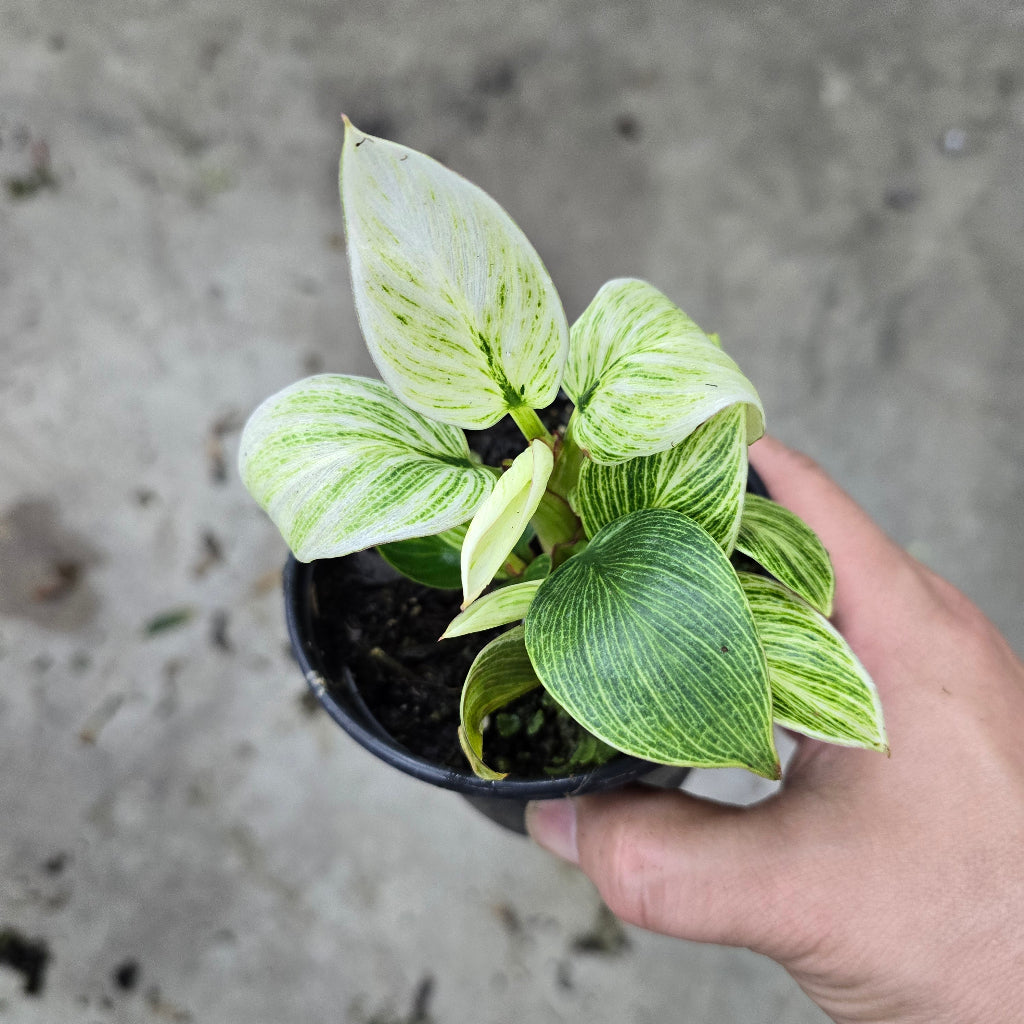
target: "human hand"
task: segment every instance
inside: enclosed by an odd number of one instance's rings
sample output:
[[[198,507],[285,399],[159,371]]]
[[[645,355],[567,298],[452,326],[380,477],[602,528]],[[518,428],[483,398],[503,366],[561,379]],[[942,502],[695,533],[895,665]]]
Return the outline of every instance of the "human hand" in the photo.
[[[627,922],[681,938],[748,947],[780,962],[813,1000],[838,1022],[997,1024],[1021,1020],[1024,1006],[1024,666],[988,619],[957,590],[902,551],[810,460],[767,437],[752,447],[751,457],[772,495],[814,527],[832,556],[836,574],[835,623],[878,685],[892,757],[800,738],[779,793],[751,808],[726,807],[681,793],[642,788],[529,805],[527,826],[538,843],[578,865],[594,881],[611,910]]]

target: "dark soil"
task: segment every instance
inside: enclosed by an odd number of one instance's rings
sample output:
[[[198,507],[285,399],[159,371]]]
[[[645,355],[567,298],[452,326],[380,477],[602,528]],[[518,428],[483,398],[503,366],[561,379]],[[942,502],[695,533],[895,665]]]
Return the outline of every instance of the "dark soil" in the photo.
[[[459,705],[463,681],[477,653],[506,627],[442,641],[437,640],[459,609],[462,592],[434,590],[396,575],[382,583],[371,578],[386,572],[383,561],[377,573],[368,563],[377,556],[367,553],[360,557],[318,561],[313,575],[318,616],[314,621],[314,635],[330,689],[338,689],[346,664],[358,685],[361,696],[380,725],[404,747],[427,760],[465,772],[468,764],[458,744]],[[490,767],[522,777],[539,778],[566,768],[585,733],[539,688],[495,715],[485,735],[484,756]]]
[[[457,739],[461,690],[467,671],[480,650],[507,627],[438,642],[438,638],[459,611],[461,592],[436,590],[403,578],[387,568],[373,552],[354,557],[319,561],[314,568],[315,605],[314,636],[321,653],[329,687],[339,691],[345,665],[356,679],[361,696],[380,725],[404,747],[426,760],[465,772],[468,766]],[[571,774],[573,756],[585,734],[540,688],[494,715],[485,736],[484,755],[489,766],[522,778],[540,778],[554,774]],[[513,422],[507,418],[486,432],[467,432],[470,445],[488,465],[498,465],[522,451],[526,443]],[[541,415],[551,428],[565,424],[572,406],[563,399]]]

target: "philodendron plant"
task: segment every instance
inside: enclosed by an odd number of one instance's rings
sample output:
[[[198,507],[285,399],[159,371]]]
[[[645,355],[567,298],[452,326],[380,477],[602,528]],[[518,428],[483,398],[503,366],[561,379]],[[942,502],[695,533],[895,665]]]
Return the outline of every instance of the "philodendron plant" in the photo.
[[[747,493],[747,447],[764,432],[764,412],[756,390],[719,345],[651,284],[622,278],[606,283],[570,329],[550,276],[527,239],[494,199],[422,153],[357,131],[346,119],[340,178],[352,283],[362,333],[383,380],[321,374],[291,385],[265,401],[250,417],[241,441],[241,476],[301,562],[340,556],[375,546],[396,569],[425,584],[464,590],[463,608],[444,636],[511,626],[480,651],[463,686],[459,739],[475,773],[501,779],[485,762],[484,723],[511,702],[540,686],[587,732],[587,758],[601,761],[620,751],[659,763],[682,766],[741,766],[771,779],[780,776],[772,723],[830,742],[886,750],[881,708],[870,678],[830,622],[834,578],[828,555],[810,527],[773,501]],[[525,448],[506,466],[483,465],[462,431],[489,428],[508,414],[522,432]],[[537,412],[552,405],[561,387],[573,405],[567,425],[550,431]]]

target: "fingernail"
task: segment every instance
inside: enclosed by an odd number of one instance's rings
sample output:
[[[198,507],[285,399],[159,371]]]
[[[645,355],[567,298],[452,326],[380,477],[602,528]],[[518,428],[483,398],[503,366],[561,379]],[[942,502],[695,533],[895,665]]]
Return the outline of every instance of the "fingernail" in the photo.
[[[528,804],[525,817],[526,826],[530,835],[538,844],[559,857],[574,864],[578,863],[578,856],[576,830],[576,807],[571,799],[535,801]]]

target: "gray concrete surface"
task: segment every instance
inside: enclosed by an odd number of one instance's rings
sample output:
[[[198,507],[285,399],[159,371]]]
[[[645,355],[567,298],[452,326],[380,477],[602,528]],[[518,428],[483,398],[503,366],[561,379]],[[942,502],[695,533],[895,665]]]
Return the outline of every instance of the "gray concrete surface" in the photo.
[[[359,125],[433,153],[492,192],[520,222],[547,261],[573,317],[606,278],[624,273],[650,278],[723,340],[762,391],[772,431],[820,458],[904,545],[963,587],[1024,649],[1024,424],[1020,396],[1024,356],[1024,9],[1019,2],[551,2],[144,0],[135,4],[0,0],[0,754],[0,930],[45,944],[51,955],[37,994],[24,992],[24,974],[0,965],[0,1020],[16,1022],[353,1022],[808,1022],[823,1019],[778,967],[745,951],[693,946],[614,927],[604,953],[579,952],[575,940],[593,928],[600,903],[588,883],[528,844],[499,832],[453,797],[381,769],[301,700],[300,680],[286,652],[276,577],[284,546],[232,476],[238,426],[263,395],[315,369],[367,371],[349,296],[334,179],[343,109]],[[738,799],[754,792],[736,776],[703,777],[696,785]]]

